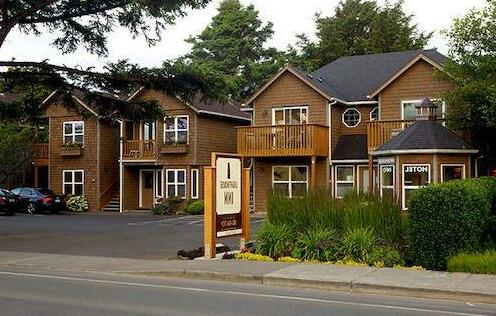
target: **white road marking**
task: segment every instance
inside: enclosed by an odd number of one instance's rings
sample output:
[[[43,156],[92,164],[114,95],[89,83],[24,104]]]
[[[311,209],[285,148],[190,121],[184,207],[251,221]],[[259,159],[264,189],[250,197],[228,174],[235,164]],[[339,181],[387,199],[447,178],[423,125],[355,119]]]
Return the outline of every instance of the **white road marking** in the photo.
[[[251,224],[262,222],[266,221],[264,220],[266,219],[261,219],[257,220],[251,221]]]
[[[158,223],[172,222],[176,221],[190,218],[195,216],[183,216],[181,217],[177,217],[169,218],[161,220],[150,221],[136,222],[131,222],[127,224],[129,225],[142,225]]]
[[[0,271],[0,275],[16,276],[36,278],[52,279],[70,281],[75,281],[92,283],[118,285],[144,287],[151,288],[168,289],[194,292],[213,293],[227,295],[232,295],[287,300],[331,304],[336,304],[350,306],[368,307],[382,309],[410,311],[424,313],[430,313],[461,316],[487,316],[489,315],[438,310],[419,308],[400,306],[386,305],[367,303],[362,303],[342,301],[321,299],[294,296],[253,293],[234,291],[215,290],[211,289],[163,285],[142,283],[119,281],[104,280],[85,278],[59,276],[12,272]]]
[[[189,226],[197,224],[202,223],[205,221],[203,220],[200,220],[196,221],[188,222],[187,225],[191,225]]]

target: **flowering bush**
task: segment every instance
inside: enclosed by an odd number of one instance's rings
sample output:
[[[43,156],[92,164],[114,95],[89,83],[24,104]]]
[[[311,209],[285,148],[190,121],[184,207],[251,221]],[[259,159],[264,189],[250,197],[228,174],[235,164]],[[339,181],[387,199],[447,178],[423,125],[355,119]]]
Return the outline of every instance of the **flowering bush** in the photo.
[[[73,196],[68,199],[67,204],[67,209],[72,212],[84,212],[88,210],[89,206],[86,197],[82,196]]]

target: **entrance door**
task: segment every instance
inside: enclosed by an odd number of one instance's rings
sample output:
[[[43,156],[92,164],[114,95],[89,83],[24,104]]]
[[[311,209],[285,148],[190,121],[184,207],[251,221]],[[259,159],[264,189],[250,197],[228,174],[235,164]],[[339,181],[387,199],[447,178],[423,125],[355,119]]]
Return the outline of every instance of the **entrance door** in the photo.
[[[359,192],[366,193],[370,192],[369,191],[369,173],[368,166],[358,166],[359,186],[358,185]]]
[[[141,170],[140,181],[140,208],[152,208],[154,200],[154,170]]]

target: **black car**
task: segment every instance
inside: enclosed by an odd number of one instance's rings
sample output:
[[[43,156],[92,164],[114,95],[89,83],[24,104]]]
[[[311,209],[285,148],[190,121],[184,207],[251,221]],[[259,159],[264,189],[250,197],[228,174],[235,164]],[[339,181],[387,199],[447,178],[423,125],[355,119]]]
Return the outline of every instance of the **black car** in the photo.
[[[8,190],[0,188],[0,213],[4,213],[9,216],[14,214],[18,209],[19,208],[20,200],[15,194]]]
[[[57,195],[52,191],[48,189],[42,188],[38,188],[20,187],[12,190],[12,192],[20,197],[23,207],[28,213],[32,214],[38,212],[43,212],[58,213],[63,210],[65,210],[66,205],[63,196]]]

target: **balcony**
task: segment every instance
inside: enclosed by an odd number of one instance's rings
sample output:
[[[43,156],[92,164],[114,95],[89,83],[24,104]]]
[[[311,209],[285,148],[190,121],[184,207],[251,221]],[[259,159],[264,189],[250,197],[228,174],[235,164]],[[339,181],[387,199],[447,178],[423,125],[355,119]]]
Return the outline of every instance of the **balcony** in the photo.
[[[130,160],[152,160],[156,159],[157,155],[156,146],[156,140],[127,140],[123,142],[123,158]]]
[[[311,124],[304,124],[300,125],[255,126],[245,127],[238,127],[237,134],[238,154],[248,157],[273,157],[306,156],[327,156],[329,148],[328,143],[328,138],[329,128],[323,125]]]
[[[367,129],[367,133],[368,151],[369,153],[376,150],[379,147],[397,135],[406,128],[411,125],[416,121],[414,120],[381,120],[375,121],[368,122]]]

